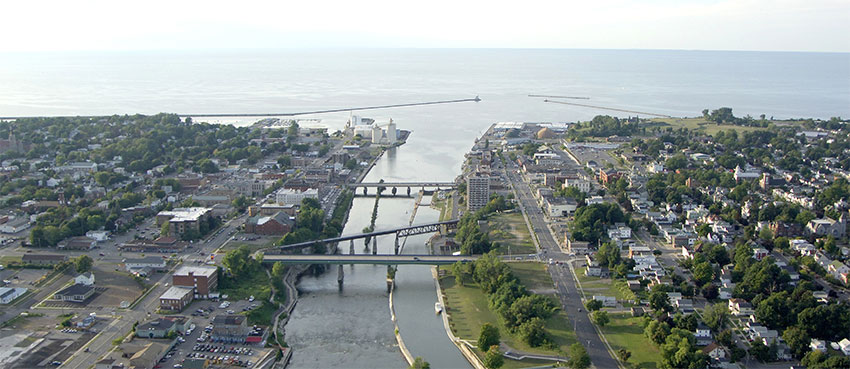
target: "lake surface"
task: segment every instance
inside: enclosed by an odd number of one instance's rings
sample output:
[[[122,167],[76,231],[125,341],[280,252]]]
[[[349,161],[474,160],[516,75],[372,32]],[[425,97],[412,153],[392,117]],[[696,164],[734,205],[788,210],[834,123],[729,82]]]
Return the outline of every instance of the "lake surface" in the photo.
[[[541,98],[528,98],[528,93],[591,97],[581,103],[680,116],[698,116],[704,108],[732,107],[736,115],[765,115],[780,118],[850,116],[850,54],[808,53],[602,50],[375,50],[59,53],[0,54],[0,116],[63,115],[100,115],[169,112],[184,114],[238,113],[279,113],[325,109],[481,97],[482,102],[410,107],[359,113],[385,123],[391,117],[400,128],[414,131],[407,144],[384,154],[365,180],[453,180],[472,141],[491,124],[498,121],[557,122],[589,119],[598,114],[627,115],[595,109],[543,103]],[[406,368],[394,338],[385,285],[386,266],[345,266],[344,290],[338,291],[335,270],[318,277],[304,277],[299,285],[302,295],[287,329],[287,342],[295,348],[292,368]],[[433,308],[436,295],[430,269],[418,266],[402,266],[397,274],[396,307],[402,337],[414,355],[423,357],[436,368],[470,367],[449,341]],[[413,199],[383,199],[380,203],[377,230],[408,224]],[[368,224],[374,198],[356,198],[344,234],[358,233]],[[330,130],[343,128],[348,113],[317,115]],[[425,234],[408,239],[404,253],[425,253]],[[416,223],[437,220],[437,212],[420,207]],[[381,253],[392,253],[393,237],[380,237],[378,242]],[[218,123],[251,124],[249,119],[220,119]],[[356,245],[357,252],[365,252],[362,242]]]

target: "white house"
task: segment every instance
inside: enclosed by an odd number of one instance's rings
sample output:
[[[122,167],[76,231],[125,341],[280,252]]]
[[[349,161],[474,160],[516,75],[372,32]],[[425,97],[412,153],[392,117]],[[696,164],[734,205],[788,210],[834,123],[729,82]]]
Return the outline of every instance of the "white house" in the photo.
[[[850,341],[846,338],[845,338],[838,342],[840,348],[842,352],[845,356],[850,356]]]
[[[813,351],[818,351],[823,352],[825,353],[827,349],[826,346],[826,342],[822,340],[812,338],[810,344],[810,349]]]
[[[74,283],[77,284],[81,284],[85,285],[90,286],[95,284],[95,277],[93,273],[92,272],[88,272],[79,275],[74,279]]]
[[[616,305],[616,299],[615,297],[599,295],[595,295],[594,297],[593,295],[593,300],[601,301],[605,307],[615,307]]]

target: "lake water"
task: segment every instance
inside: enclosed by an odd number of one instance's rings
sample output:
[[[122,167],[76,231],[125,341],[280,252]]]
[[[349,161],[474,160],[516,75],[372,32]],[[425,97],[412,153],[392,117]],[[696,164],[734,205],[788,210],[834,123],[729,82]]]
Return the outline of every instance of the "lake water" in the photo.
[[[765,115],[780,118],[850,116],[850,54],[808,53],[599,50],[347,50],[0,54],[0,116],[61,115],[100,115],[169,112],[185,114],[235,113],[276,113],[437,100],[481,97],[481,102],[400,108],[359,113],[383,121],[393,118],[400,128],[414,131],[408,143],[386,154],[369,174],[367,180],[451,180],[459,173],[464,153],[490,124],[499,121],[573,121],[601,114],[625,114],[542,102],[542,98],[528,98],[528,93],[591,97],[581,103],[680,116],[698,116],[703,108],[732,107],[736,115]],[[345,286],[338,291],[335,270],[320,277],[304,277],[298,287],[303,293],[287,329],[287,341],[294,347],[293,368],[405,368],[394,338],[385,285],[386,266],[345,266]],[[397,274],[396,307],[402,336],[414,355],[425,357],[436,368],[469,367],[448,339],[432,307],[436,296],[429,268],[403,265]],[[381,199],[377,230],[407,224],[413,205],[412,199]],[[368,222],[374,199],[356,198],[345,234],[358,233]],[[317,116],[332,130],[341,128],[349,116],[346,112]],[[424,235],[408,239],[405,253],[425,253]],[[435,211],[420,207],[416,222],[434,221],[438,216]],[[393,238],[383,237],[378,239],[380,253],[392,253]],[[223,123],[250,124],[252,120],[230,119]],[[365,252],[361,242],[356,252]]]

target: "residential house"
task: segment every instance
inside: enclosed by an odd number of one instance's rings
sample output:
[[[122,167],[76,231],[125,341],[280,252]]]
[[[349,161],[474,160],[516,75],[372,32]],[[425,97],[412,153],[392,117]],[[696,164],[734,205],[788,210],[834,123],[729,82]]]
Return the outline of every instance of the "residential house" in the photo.
[[[843,338],[842,340],[838,342],[838,344],[842,353],[846,356],[850,356],[850,340],[847,339],[849,338]]]
[[[75,277],[74,282],[76,284],[80,284],[88,286],[90,286],[94,285],[95,281],[95,277],[93,273],[91,272],[86,272]]]
[[[694,336],[696,340],[698,346],[703,346],[712,343],[712,336],[710,328],[704,324],[705,323],[700,322],[697,327]]]
[[[728,303],[728,307],[731,314],[735,316],[739,316],[752,315],[754,312],[752,304],[743,299],[737,298],[731,298]]]
[[[616,307],[617,303],[617,302],[615,297],[600,295],[595,295],[591,298],[594,300],[601,301],[604,307]]]
[[[809,346],[812,351],[819,351],[823,353],[825,353],[827,350],[826,342],[818,339],[812,338]]]

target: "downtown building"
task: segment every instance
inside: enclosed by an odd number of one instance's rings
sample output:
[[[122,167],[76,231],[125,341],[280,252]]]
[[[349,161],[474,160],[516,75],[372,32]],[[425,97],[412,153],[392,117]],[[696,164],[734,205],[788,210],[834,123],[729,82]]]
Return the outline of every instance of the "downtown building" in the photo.
[[[486,206],[489,200],[490,194],[490,176],[482,173],[471,173],[467,178],[467,208],[469,212],[474,212]]]

